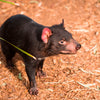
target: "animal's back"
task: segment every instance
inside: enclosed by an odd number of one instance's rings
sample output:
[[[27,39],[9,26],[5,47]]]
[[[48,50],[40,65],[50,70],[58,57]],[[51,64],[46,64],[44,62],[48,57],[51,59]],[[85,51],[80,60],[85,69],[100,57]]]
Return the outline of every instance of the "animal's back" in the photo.
[[[21,14],[17,15],[11,17],[5,21],[5,22],[1,27],[1,36],[5,37],[6,36],[9,34],[9,35],[13,35],[15,32],[19,32],[19,30],[23,28],[23,24],[24,25],[33,21],[33,20],[26,16],[24,15],[19,15]]]
[[[31,38],[33,36],[34,39],[35,32],[34,32],[36,27],[38,26],[42,26],[38,24],[30,18],[24,15],[18,14],[20,15],[15,15],[6,20],[2,26],[1,25],[1,30],[0,34],[2,34],[0,36],[5,39],[12,43],[14,43],[17,47],[17,43],[20,42],[21,44],[19,45],[23,44],[23,40],[25,45],[25,41],[30,40],[29,38]],[[31,37],[29,37],[30,34]]]

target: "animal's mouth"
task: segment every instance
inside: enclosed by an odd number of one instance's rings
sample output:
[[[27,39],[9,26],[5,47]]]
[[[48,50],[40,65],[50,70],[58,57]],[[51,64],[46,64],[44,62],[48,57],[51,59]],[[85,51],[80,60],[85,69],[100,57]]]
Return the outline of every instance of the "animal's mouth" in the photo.
[[[66,50],[64,51],[60,51],[61,54],[76,54],[77,52],[77,50],[72,51],[70,50]]]

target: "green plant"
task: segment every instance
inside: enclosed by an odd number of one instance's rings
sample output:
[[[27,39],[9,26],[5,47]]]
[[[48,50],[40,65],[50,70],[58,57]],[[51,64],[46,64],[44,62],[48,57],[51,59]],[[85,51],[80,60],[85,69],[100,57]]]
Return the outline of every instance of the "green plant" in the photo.
[[[2,2],[7,3],[13,5],[19,5],[19,4],[8,1],[4,0],[0,0]]]

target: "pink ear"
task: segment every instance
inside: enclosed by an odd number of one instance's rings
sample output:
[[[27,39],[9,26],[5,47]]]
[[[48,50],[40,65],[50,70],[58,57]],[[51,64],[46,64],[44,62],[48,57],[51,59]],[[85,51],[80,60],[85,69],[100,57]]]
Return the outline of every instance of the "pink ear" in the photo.
[[[45,28],[42,30],[42,34],[41,38],[45,44],[46,43],[47,43],[49,38],[52,34],[51,30],[49,28]]]

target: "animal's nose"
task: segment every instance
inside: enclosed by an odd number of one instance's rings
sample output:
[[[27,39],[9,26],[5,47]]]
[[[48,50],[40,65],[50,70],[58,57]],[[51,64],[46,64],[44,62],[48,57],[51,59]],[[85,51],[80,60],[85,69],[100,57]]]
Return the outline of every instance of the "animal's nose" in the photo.
[[[77,44],[76,49],[77,50],[79,50],[81,48],[81,44]]]

